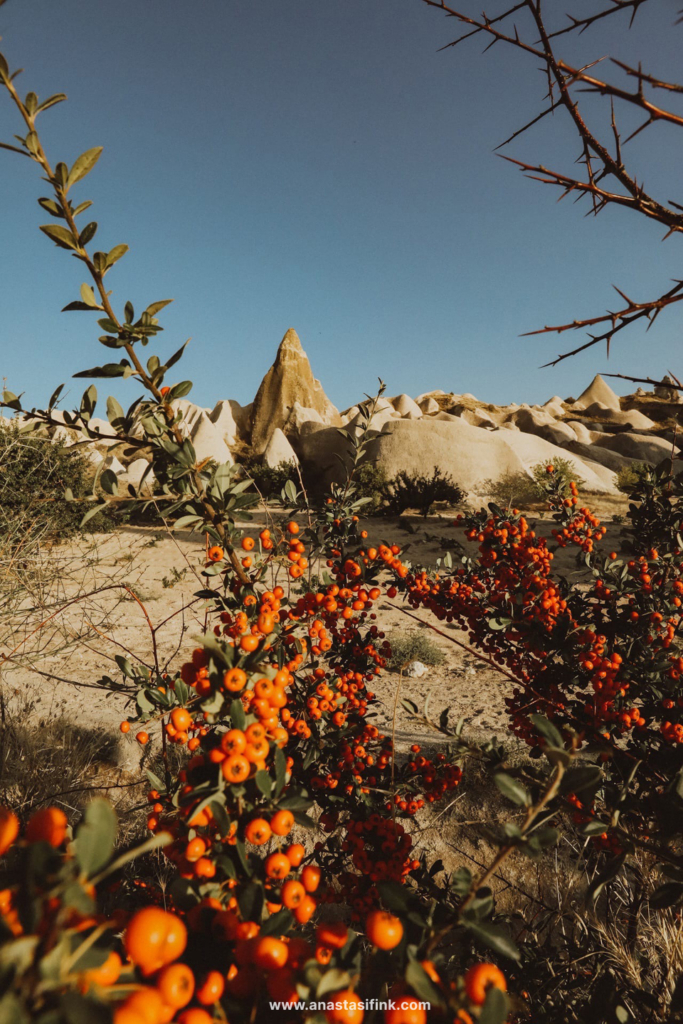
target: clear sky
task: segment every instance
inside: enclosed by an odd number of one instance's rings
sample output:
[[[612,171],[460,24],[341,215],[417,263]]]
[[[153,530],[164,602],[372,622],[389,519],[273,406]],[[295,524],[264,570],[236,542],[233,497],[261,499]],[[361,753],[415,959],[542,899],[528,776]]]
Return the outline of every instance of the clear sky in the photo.
[[[26,68],[17,85],[45,96],[63,90],[70,100],[43,115],[40,129],[53,164],[100,144],[106,148],[99,164],[73,195],[94,200],[100,249],[126,241],[132,251],[106,278],[120,307],[129,298],[137,308],[171,296],[177,301],[162,314],[161,355],[192,337],[179,377],[194,379],[193,401],[210,407],[220,397],[251,401],[285,331],[294,326],[329,397],[343,409],[384,378],[390,394],[436,389],[471,392],[486,401],[541,402],[555,394],[576,396],[598,371],[659,375],[680,369],[680,314],[664,313],[647,337],[638,328],[616,340],[609,364],[601,347],[550,370],[537,368],[581,336],[518,338],[522,331],[614,308],[613,282],[637,299],[651,298],[681,274],[680,235],[661,243],[662,229],[622,210],[608,210],[596,220],[494,155],[494,146],[539,111],[545,84],[533,61],[499,47],[484,56],[480,41],[438,53],[457,33],[456,23],[415,0],[70,0],[11,0],[0,9],[2,47],[12,67]],[[48,219],[35,200],[47,187],[30,161],[0,151],[0,220],[2,236],[0,375],[30,403],[40,404],[75,371],[111,358],[96,340],[99,330],[90,314],[60,313],[84,279],[81,266],[37,231]],[[680,0],[661,0],[630,34],[618,19],[568,52],[587,61],[611,52],[663,76],[678,76],[683,26],[673,27]],[[683,201],[680,185],[681,149],[673,129],[659,125],[629,145],[637,172],[662,198]],[[559,114],[509,147],[508,154],[567,169],[579,150],[567,118]],[[0,140],[9,141],[20,126],[7,98],[0,94]]]

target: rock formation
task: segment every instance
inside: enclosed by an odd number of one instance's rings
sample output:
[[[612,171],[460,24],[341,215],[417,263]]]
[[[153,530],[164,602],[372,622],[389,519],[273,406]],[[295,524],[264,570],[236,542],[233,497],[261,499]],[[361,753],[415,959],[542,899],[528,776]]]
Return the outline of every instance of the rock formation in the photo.
[[[327,398],[320,382],[313,377],[310,365],[296,332],[290,328],[286,333],[279,347],[275,361],[262,381],[253,404],[252,415],[251,444],[254,454],[263,453],[274,430],[285,426],[295,402],[306,408],[314,409],[328,425],[341,426],[341,420],[338,411]]]

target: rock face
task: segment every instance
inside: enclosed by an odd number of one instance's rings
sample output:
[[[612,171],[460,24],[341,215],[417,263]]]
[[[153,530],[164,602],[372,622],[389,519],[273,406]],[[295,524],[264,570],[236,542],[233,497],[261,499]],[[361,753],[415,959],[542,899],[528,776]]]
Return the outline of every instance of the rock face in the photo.
[[[274,363],[262,381],[253,404],[252,417],[251,444],[255,454],[263,454],[274,429],[283,428],[288,419],[295,402],[306,408],[314,409],[321,417],[324,422],[334,426],[342,426],[339,413],[326,396],[321,384],[313,376],[309,362],[297,334],[293,329],[289,329],[282,340]]]
[[[643,435],[635,433],[622,433],[614,435],[601,435],[599,441],[594,444],[632,459],[642,462],[647,462],[655,465],[671,456],[672,448],[670,442],[653,435]]]
[[[220,464],[225,463],[233,464],[233,460],[229,449],[217,424],[213,423],[208,414],[204,411],[201,416],[196,419],[191,435],[191,440],[195,450],[198,460],[211,459]]]
[[[596,402],[616,411],[620,411],[621,408],[619,398],[599,374],[597,374],[589,386],[579,397],[574,404],[574,409],[585,409]]]
[[[263,455],[263,460],[265,464],[272,468],[278,467],[281,463],[298,463],[298,459],[290,443],[284,433],[280,428],[276,428],[273,432],[269,440]]]

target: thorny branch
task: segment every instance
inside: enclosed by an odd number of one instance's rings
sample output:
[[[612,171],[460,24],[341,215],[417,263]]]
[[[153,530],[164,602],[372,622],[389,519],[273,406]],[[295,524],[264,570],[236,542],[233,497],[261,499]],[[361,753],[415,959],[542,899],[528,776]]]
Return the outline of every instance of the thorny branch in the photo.
[[[572,193],[578,198],[587,197],[591,200],[591,214],[596,215],[612,204],[634,211],[662,225],[666,230],[664,237],[683,231],[683,205],[670,200],[666,202],[649,192],[624,161],[623,147],[631,138],[659,122],[678,128],[683,128],[683,114],[653,101],[651,93],[658,90],[672,97],[683,92],[683,86],[666,80],[615,58],[610,58],[611,63],[626,75],[630,89],[589,72],[607,59],[599,54],[581,68],[562,58],[557,49],[559,36],[580,35],[597,23],[614,16],[627,15],[631,27],[637,14],[649,0],[613,0],[597,13],[581,18],[566,13],[569,24],[547,24],[541,0],[526,0],[507,6],[495,16],[473,16],[440,0],[420,0],[469,29],[441,49],[449,49],[479,34],[488,40],[486,50],[499,43],[513,47],[538,60],[548,83],[547,106],[537,115],[511,134],[497,149],[504,147],[561,107],[567,112],[579,137],[580,151],[578,162],[585,167],[585,175],[549,169],[542,164],[511,159],[528,177],[562,189],[561,198]],[[622,295],[628,305],[618,311],[587,318],[578,318],[568,323],[526,333],[536,334],[588,328],[596,324],[606,324],[606,330],[590,335],[586,343],[564,353],[545,365],[550,366],[605,341],[609,357],[610,342],[615,335],[638,320],[647,319],[649,327],[663,309],[681,300],[683,285],[678,280],[674,288],[649,301],[636,303]],[[610,104],[610,139],[605,141],[590,127],[577,98],[579,92],[607,98]],[[645,120],[623,141],[614,108],[615,101],[642,112]]]

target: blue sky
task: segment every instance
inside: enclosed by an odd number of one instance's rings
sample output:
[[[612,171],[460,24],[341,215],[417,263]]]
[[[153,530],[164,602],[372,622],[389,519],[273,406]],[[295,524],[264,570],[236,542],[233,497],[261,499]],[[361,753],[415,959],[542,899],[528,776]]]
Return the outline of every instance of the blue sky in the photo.
[[[554,394],[577,396],[597,371],[657,375],[680,369],[680,320],[675,310],[665,313],[646,338],[639,328],[621,335],[608,364],[602,346],[550,370],[538,366],[582,336],[519,338],[520,332],[614,308],[613,282],[640,300],[660,293],[681,270],[679,236],[661,243],[662,229],[622,210],[608,210],[596,220],[494,155],[494,146],[539,111],[545,82],[530,60],[501,48],[483,56],[480,42],[437,53],[456,34],[456,24],[416,0],[125,0],[110,4],[82,0],[11,0],[0,9],[2,48],[12,66],[26,69],[17,84],[42,96],[64,90],[70,101],[45,113],[39,126],[52,162],[70,161],[90,146],[105,145],[103,159],[74,195],[93,200],[99,249],[126,242],[132,251],[107,278],[119,308],[127,298],[140,308],[157,299],[176,298],[162,316],[161,355],[193,337],[177,377],[195,380],[192,400],[208,407],[221,397],[250,402],[286,328],[296,328],[316,374],[338,407],[350,406],[382,376],[391,394],[439,389],[473,393],[486,401],[543,401]],[[31,404],[45,403],[56,384],[108,357],[88,314],[59,313],[84,281],[81,266],[37,231],[48,218],[35,201],[47,188],[29,161],[0,152],[0,219],[2,234],[0,375]],[[609,52],[676,78],[683,26],[674,27],[678,0],[665,0],[629,34],[619,21],[567,48],[569,58],[590,60]],[[663,199],[680,199],[681,149],[672,129],[659,125],[628,145],[637,174]],[[578,152],[568,121],[560,114],[509,147],[508,154],[566,170]],[[14,108],[0,95],[0,140],[20,130]],[[129,383],[119,397],[134,398],[138,390]],[[74,398],[82,389],[78,381],[67,384]]]

